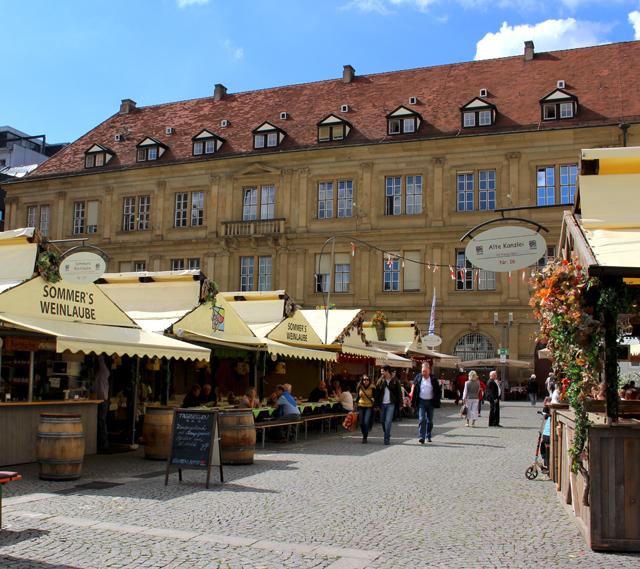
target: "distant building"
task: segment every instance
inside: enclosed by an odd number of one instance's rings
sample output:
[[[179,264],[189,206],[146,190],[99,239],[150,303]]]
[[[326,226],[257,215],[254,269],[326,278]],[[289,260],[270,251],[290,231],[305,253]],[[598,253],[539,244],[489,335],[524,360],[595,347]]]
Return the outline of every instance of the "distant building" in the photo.
[[[62,143],[50,144],[46,143],[46,135],[31,136],[14,128],[8,126],[0,127],[0,168],[11,166],[23,166],[33,164],[40,165],[60,150],[68,145],[68,143]]]

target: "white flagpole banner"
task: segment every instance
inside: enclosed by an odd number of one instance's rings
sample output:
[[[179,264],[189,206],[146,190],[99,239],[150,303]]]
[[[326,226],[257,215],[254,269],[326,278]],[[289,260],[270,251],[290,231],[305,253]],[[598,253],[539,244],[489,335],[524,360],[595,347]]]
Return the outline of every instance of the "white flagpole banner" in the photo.
[[[428,333],[430,335],[434,334],[435,332],[435,318],[436,296],[436,288],[434,287],[433,297],[432,304],[430,322]]]

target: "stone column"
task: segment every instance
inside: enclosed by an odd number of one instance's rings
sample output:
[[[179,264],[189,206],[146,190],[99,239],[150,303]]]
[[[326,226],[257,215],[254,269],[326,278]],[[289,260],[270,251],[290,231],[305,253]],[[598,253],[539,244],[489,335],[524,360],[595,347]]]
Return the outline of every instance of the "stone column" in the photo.
[[[356,188],[354,196],[354,216],[357,216],[357,225],[358,229],[365,230],[371,229],[372,207],[372,201],[371,197],[373,192],[373,162],[361,163],[360,177],[360,183]]]
[[[108,186],[104,188],[104,193],[105,197],[103,205],[103,211],[98,213],[102,220],[102,229],[101,227],[102,241],[105,243],[110,243],[111,241],[112,224],[114,224],[113,231],[116,232],[116,227],[114,221],[115,214],[113,200],[113,194],[114,186]]]
[[[508,152],[506,156],[509,162],[508,187],[508,191],[503,191],[498,194],[503,196],[503,203],[502,207],[511,207],[519,205],[519,161],[521,154],[520,152]],[[511,202],[506,198],[508,193],[511,197]]]
[[[292,283],[291,287],[294,292],[294,299],[298,302],[304,302],[311,292],[315,291],[315,283],[313,280],[310,287],[305,278],[306,260],[307,249],[303,248],[296,248],[295,251],[296,256],[295,279],[295,283]],[[315,269],[312,274],[311,278],[314,279]]]
[[[220,189],[220,176],[216,175],[210,175],[209,180],[209,199],[205,204],[205,221],[207,228],[207,238],[214,238],[219,235],[218,226],[218,213]]]
[[[5,198],[5,231],[11,229],[17,229],[17,218],[18,198],[14,196]]]
[[[280,209],[282,215],[277,215],[274,217],[281,217],[285,219],[285,226],[292,227],[294,223],[292,219],[292,211],[297,211],[299,216],[301,211],[296,202],[301,198],[301,192],[298,192],[296,196],[292,189],[293,170],[289,169],[281,170],[281,187],[276,190],[276,210]],[[281,204],[279,209],[278,205],[278,200]]]
[[[448,267],[442,267],[443,261],[443,257],[442,253],[444,246],[444,242],[435,242],[431,244],[432,246],[432,253],[430,262],[438,265],[438,269],[434,274],[432,265],[432,283],[430,292],[433,293],[433,288],[435,285],[437,298],[443,302],[449,302],[448,283],[448,279],[450,279],[450,275]]]
[[[434,167],[433,184],[433,209],[428,216],[432,219],[430,224],[428,218],[427,222],[427,226],[439,227],[443,227],[443,210],[444,196],[443,177],[444,157],[433,157],[432,162]]]
[[[204,253],[203,266],[203,272],[210,280],[215,281],[215,260],[216,254],[211,252]]]
[[[223,249],[219,256],[219,265],[218,276],[216,282],[218,282],[221,291],[230,290],[235,290],[239,287],[230,288],[233,286],[230,283],[230,264],[231,266],[230,251],[227,249]]]
[[[157,272],[162,270],[162,268],[161,264],[164,257],[165,256],[157,254],[155,255],[151,255],[149,256],[150,266],[151,264],[150,271],[153,272]]]
[[[355,261],[354,271],[351,276],[352,280],[354,275],[357,274],[360,281],[359,292],[359,302],[364,305],[371,304],[370,296],[371,266],[376,266],[371,264],[373,262],[371,253],[373,250],[374,256],[376,252],[369,247],[357,242],[355,250],[355,257],[351,258]]]
[[[65,235],[63,231],[64,225],[64,207],[66,195],[66,191],[59,191],[55,193],[57,200],[56,208],[57,212],[56,217],[56,237],[59,239],[64,238]]]
[[[307,221],[309,217],[309,208],[308,204],[309,198],[309,189],[308,178],[309,168],[302,168],[298,170],[298,183],[299,185],[298,190],[299,202],[297,210],[298,212],[298,219],[295,231],[298,233],[306,233],[308,229],[307,226]],[[312,198],[312,204],[314,201]]]

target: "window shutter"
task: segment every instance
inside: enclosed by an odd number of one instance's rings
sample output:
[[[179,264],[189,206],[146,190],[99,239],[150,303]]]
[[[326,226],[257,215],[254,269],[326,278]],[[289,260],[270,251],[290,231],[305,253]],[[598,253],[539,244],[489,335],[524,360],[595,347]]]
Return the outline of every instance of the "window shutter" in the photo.
[[[330,127],[324,126],[323,126],[319,128],[319,140],[323,141],[331,139],[330,138]]]
[[[87,201],[87,226],[98,226],[98,213],[99,201]]]
[[[329,274],[331,265],[331,251],[325,251],[322,255],[321,261],[320,260],[320,255],[316,253],[316,274]],[[321,262],[321,265],[319,263]]]
[[[420,261],[420,252],[416,251],[404,252],[405,263],[404,270],[404,291],[420,291],[420,265],[409,261]]]
[[[120,265],[120,272],[123,273],[128,272],[132,272],[132,263],[130,262],[121,262]]]
[[[334,254],[334,265],[349,265],[351,257],[350,253],[338,253]],[[324,254],[323,256],[323,263],[324,261]],[[330,257],[330,253],[329,255],[329,259]]]

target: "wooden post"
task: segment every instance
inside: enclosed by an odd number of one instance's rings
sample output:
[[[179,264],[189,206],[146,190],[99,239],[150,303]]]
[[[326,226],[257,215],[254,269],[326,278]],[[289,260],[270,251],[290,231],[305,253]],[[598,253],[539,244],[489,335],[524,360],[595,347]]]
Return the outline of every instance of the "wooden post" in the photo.
[[[606,401],[606,413],[608,419],[618,419],[618,366],[616,348],[618,340],[617,333],[618,312],[609,308],[603,312],[604,328],[604,343],[605,353],[604,370]],[[617,277],[602,277],[601,281],[603,285],[609,285],[619,289],[621,279]]]

